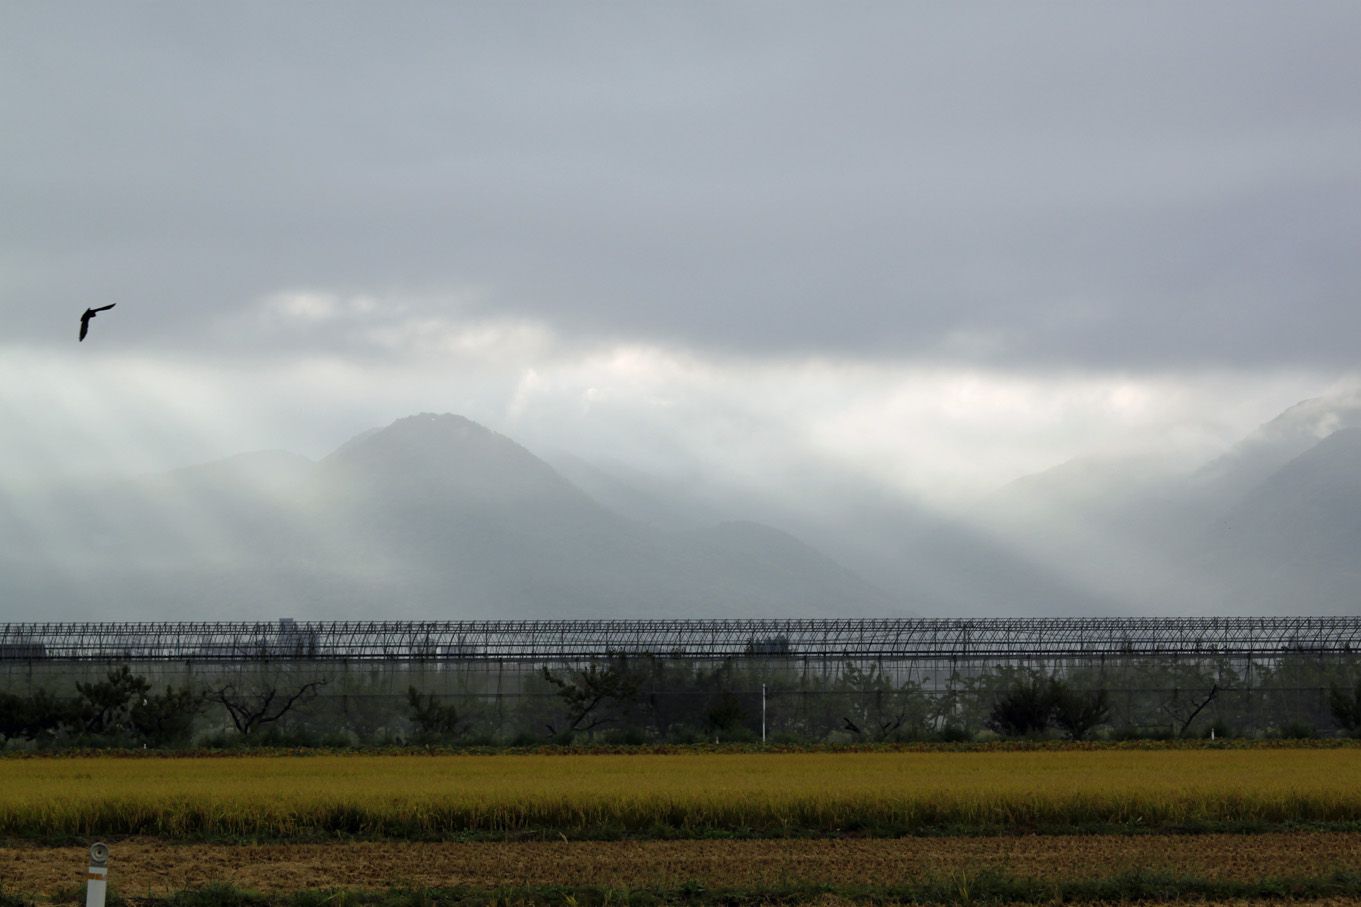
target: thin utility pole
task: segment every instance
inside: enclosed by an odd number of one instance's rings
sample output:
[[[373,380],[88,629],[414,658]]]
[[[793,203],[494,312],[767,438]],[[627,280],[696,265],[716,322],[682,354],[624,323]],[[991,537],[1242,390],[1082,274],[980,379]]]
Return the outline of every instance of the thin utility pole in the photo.
[[[767,738],[767,716],[766,693],[766,685],[764,682],[761,689],[762,691],[762,742],[765,743]]]

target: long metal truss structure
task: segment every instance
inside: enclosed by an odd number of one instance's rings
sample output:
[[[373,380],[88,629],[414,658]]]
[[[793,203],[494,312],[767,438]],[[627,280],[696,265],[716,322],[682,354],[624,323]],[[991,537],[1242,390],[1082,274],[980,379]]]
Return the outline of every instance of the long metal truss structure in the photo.
[[[1184,656],[1265,657],[1290,653],[1361,654],[1361,617],[1083,618],[752,620],[384,621],[172,622],[0,623],[0,661],[69,660],[233,661],[292,659],[360,661],[394,660],[576,662],[622,654],[646,654],[687,659],[719,659],[741,656],[774,658],[924,660],[1015,660],[1107,656]]]

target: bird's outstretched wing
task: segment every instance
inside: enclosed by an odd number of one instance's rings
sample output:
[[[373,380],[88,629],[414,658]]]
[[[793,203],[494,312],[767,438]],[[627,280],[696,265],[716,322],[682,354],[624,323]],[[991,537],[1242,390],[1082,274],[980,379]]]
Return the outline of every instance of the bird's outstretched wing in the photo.
[[[82,319],[80,324],[79,341],[83,341],[85,338],[88,332],[89,319]]]
[[[116,303],[112,303],[103,307],[93,308],[89,310],[92,312],[99,312],[106,311],[115,307]]]

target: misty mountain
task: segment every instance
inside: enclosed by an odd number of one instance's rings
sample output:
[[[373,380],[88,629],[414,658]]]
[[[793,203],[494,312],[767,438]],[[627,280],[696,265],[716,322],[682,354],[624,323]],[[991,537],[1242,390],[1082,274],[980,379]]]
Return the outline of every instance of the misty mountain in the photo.
[[[1354,613],[1361,600],[1361,427],[1338,430],[1281,467],[1252,489],[1208,528],[1195,555],[1203,572],[1225,577],[1224,604],[1248,606],[1270,612],[1301,609],[1316,613]]]
[[[1269,476],[1212,526],[1212,536],[1217,547],[1264,557],[1269,555],[1334,563],[1343,558],[1361,564],[1361,474],[1361,428],[1347,428],[1333,433]]]
[[[661,478],[617,462],[591,463],[563,454],[551,465],[512,440],[458,416],[415,415],[361,434],[318,462],[273,450],[133,480],[35,493],[0,501],[0,590],[15,617],[87,618],[380,617],[656,617],[1012,614],[1329,613],[1356,609],[1361,544],[1361,436],[1358,396],[1303,401],[1202,468],[1177,471],[1156,460],[1082,459],[1021,479],[964,509],[946,512],[850,479],[799,476],[797,494],[743,488],[726,475]]]
[[[1193,536],[1205,519],[1186,489],[1187,473],[1161,458],[1145,456],[1141,457],[1082,457],[1016,480],[989,496],[976,511],[978,520],[1007,533],[1031,533],[1061,524],[1072,528],[1076,533],[1119,538],[1125,544],[1162,546],[1181,530]]]
[[[1349,393],[1306,400],[1291,407],[1240,441],[1224,454],[1202,467],[1193,478],[1192,493],[1210,501],[1212,506],[1227,507],[1250,492],[1296,458],[1340,430],[1361,427],[1361,390]]]
[[[401,420],[386,429],[348,444],[320,463],[310,492],[321,511],[354,530],[350,535],[360,554],[397,564],[402,593],[427,598],[427,610],[448,599],[452,590],[486,614],[680,616],[889,613],[897,609],[889,596],[792,537],[770,527],[731,523],[684,531],[668,531],[630,520],[600,505],[542,460],[514,442],[461,417],[424,415]]]
[[[588,464],[599,473],[588,486],[605,501],[646,501],[645,511],[660,521],[682,519],[688,502],[720,500],[794,533],[924,614],[1098,615],[1217,613],[1322,613],[1355,607],[1358,585],[1352,561],[1361,561],[1355,527],[1354,476],[1361,475],[1361,458],[1347,426],[1361,422],[1361,394],[1306,400],[1265,424],[1211,462],[1196,469],[1157,457],[1079,458],[1017,480],[965,508],[947,512],[851,482],[803,485],[798,496],[781,498],[695,481],[683,489],[638,473],[617,471],[607,464]]]
[[[1063,572],[996,537],[991,529],[853,480],[802,476],[795,497],[765,493],[717,477],[693,476],[684,484],[612,462],[587,463],[559,457],[569,475],[585,477],[579,484],[601,503],[658,525],[687,525],[703,516],[737,512],[756,515],[762,523],[783,527],[883,590],[889,590],[913,612],[936,615],[1007,613],[1047,615],[1120,613],[1120,602],[1075,582]]]
[[[1086,586],[1060,565],[1044,560],[983,525],[906,501],[886,496],[876,499],[849,499],[843,507],[827,506],[820,519],[806,512],[793,518],[794,531],[880,586],[897,592],[918,612],[935,616],[1009,615],[1026,616],[1100,615],[1121,613],[1120,601]]]
[[[593,463],[568,452],[555,452],[549,460],[556,470],[603,507],[630,520],[662,529],[690,530],[736,519],[742,505],[733,508],[731,499],[721,506],[708,500],[702,490],[692,482],[656,476],[612,458]]]
[[[604,508],[519,444],[459,416],[423,414],[357,437],[318,463],[278,452],[255,454],[99,489],[74,489],[11,509],[1,581],[9,598],[31,613],[112,617],[257,617],[281,614],[362,618],[401,617],[794,616],[898,613],[892,598],[795,538],[770,527],[735,523],[671,532],[631,521]]]
[[[1092,524],[1150,531],[1161,537],[1180,523],[1185,532],[1176,532],[1179,542],[1196,535],[1284,466],[1339,430],[1361,427],[1361,391],[1299,402],[1263,425],[1216,458],[1198,468],[1187,469],[1155,456],[1129,457],[1081,457],[1016,480],[987,498],[978,511],[986,518],[1034,520],[1048,513]]]
[[[1066,574],[1087,578],[1112,595],[1123,596],[1133,610],[1145,613],[1330,613],[1355,608],[1358,575],[1354,563],[1361,560],[1357,479],[1361,474],[1361,446],[1356,439],[1361,420],[1361,394],[1305,400],[1266,423],[1208,464],[1182,475],[1149,460],[1076,461],[1013,483],[992,499],[982,519],[999,528],[1012,546],[1031,551],[1045,563],[1067,564]]]

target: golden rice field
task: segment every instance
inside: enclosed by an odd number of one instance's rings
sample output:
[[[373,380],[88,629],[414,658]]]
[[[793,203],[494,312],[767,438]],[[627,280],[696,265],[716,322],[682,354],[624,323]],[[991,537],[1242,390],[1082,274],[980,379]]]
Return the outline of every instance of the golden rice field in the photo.
[[[970,832],[1115,828],[1122,830],[1231,827],[1254,830],[1298,824],[1361,824],[1361,750],[1350,749],[1116,750],[1028,752],[909,752],[617,755],[442,755],[251,756],[199,758],[45,758],[0,760],[0,836],[52,838],[139,834],[164,837],[306,839],[341,836],[376,838],[545,837],[698,837],[718,833],[759,836],[822,834],[896,835],[939,831]]]

